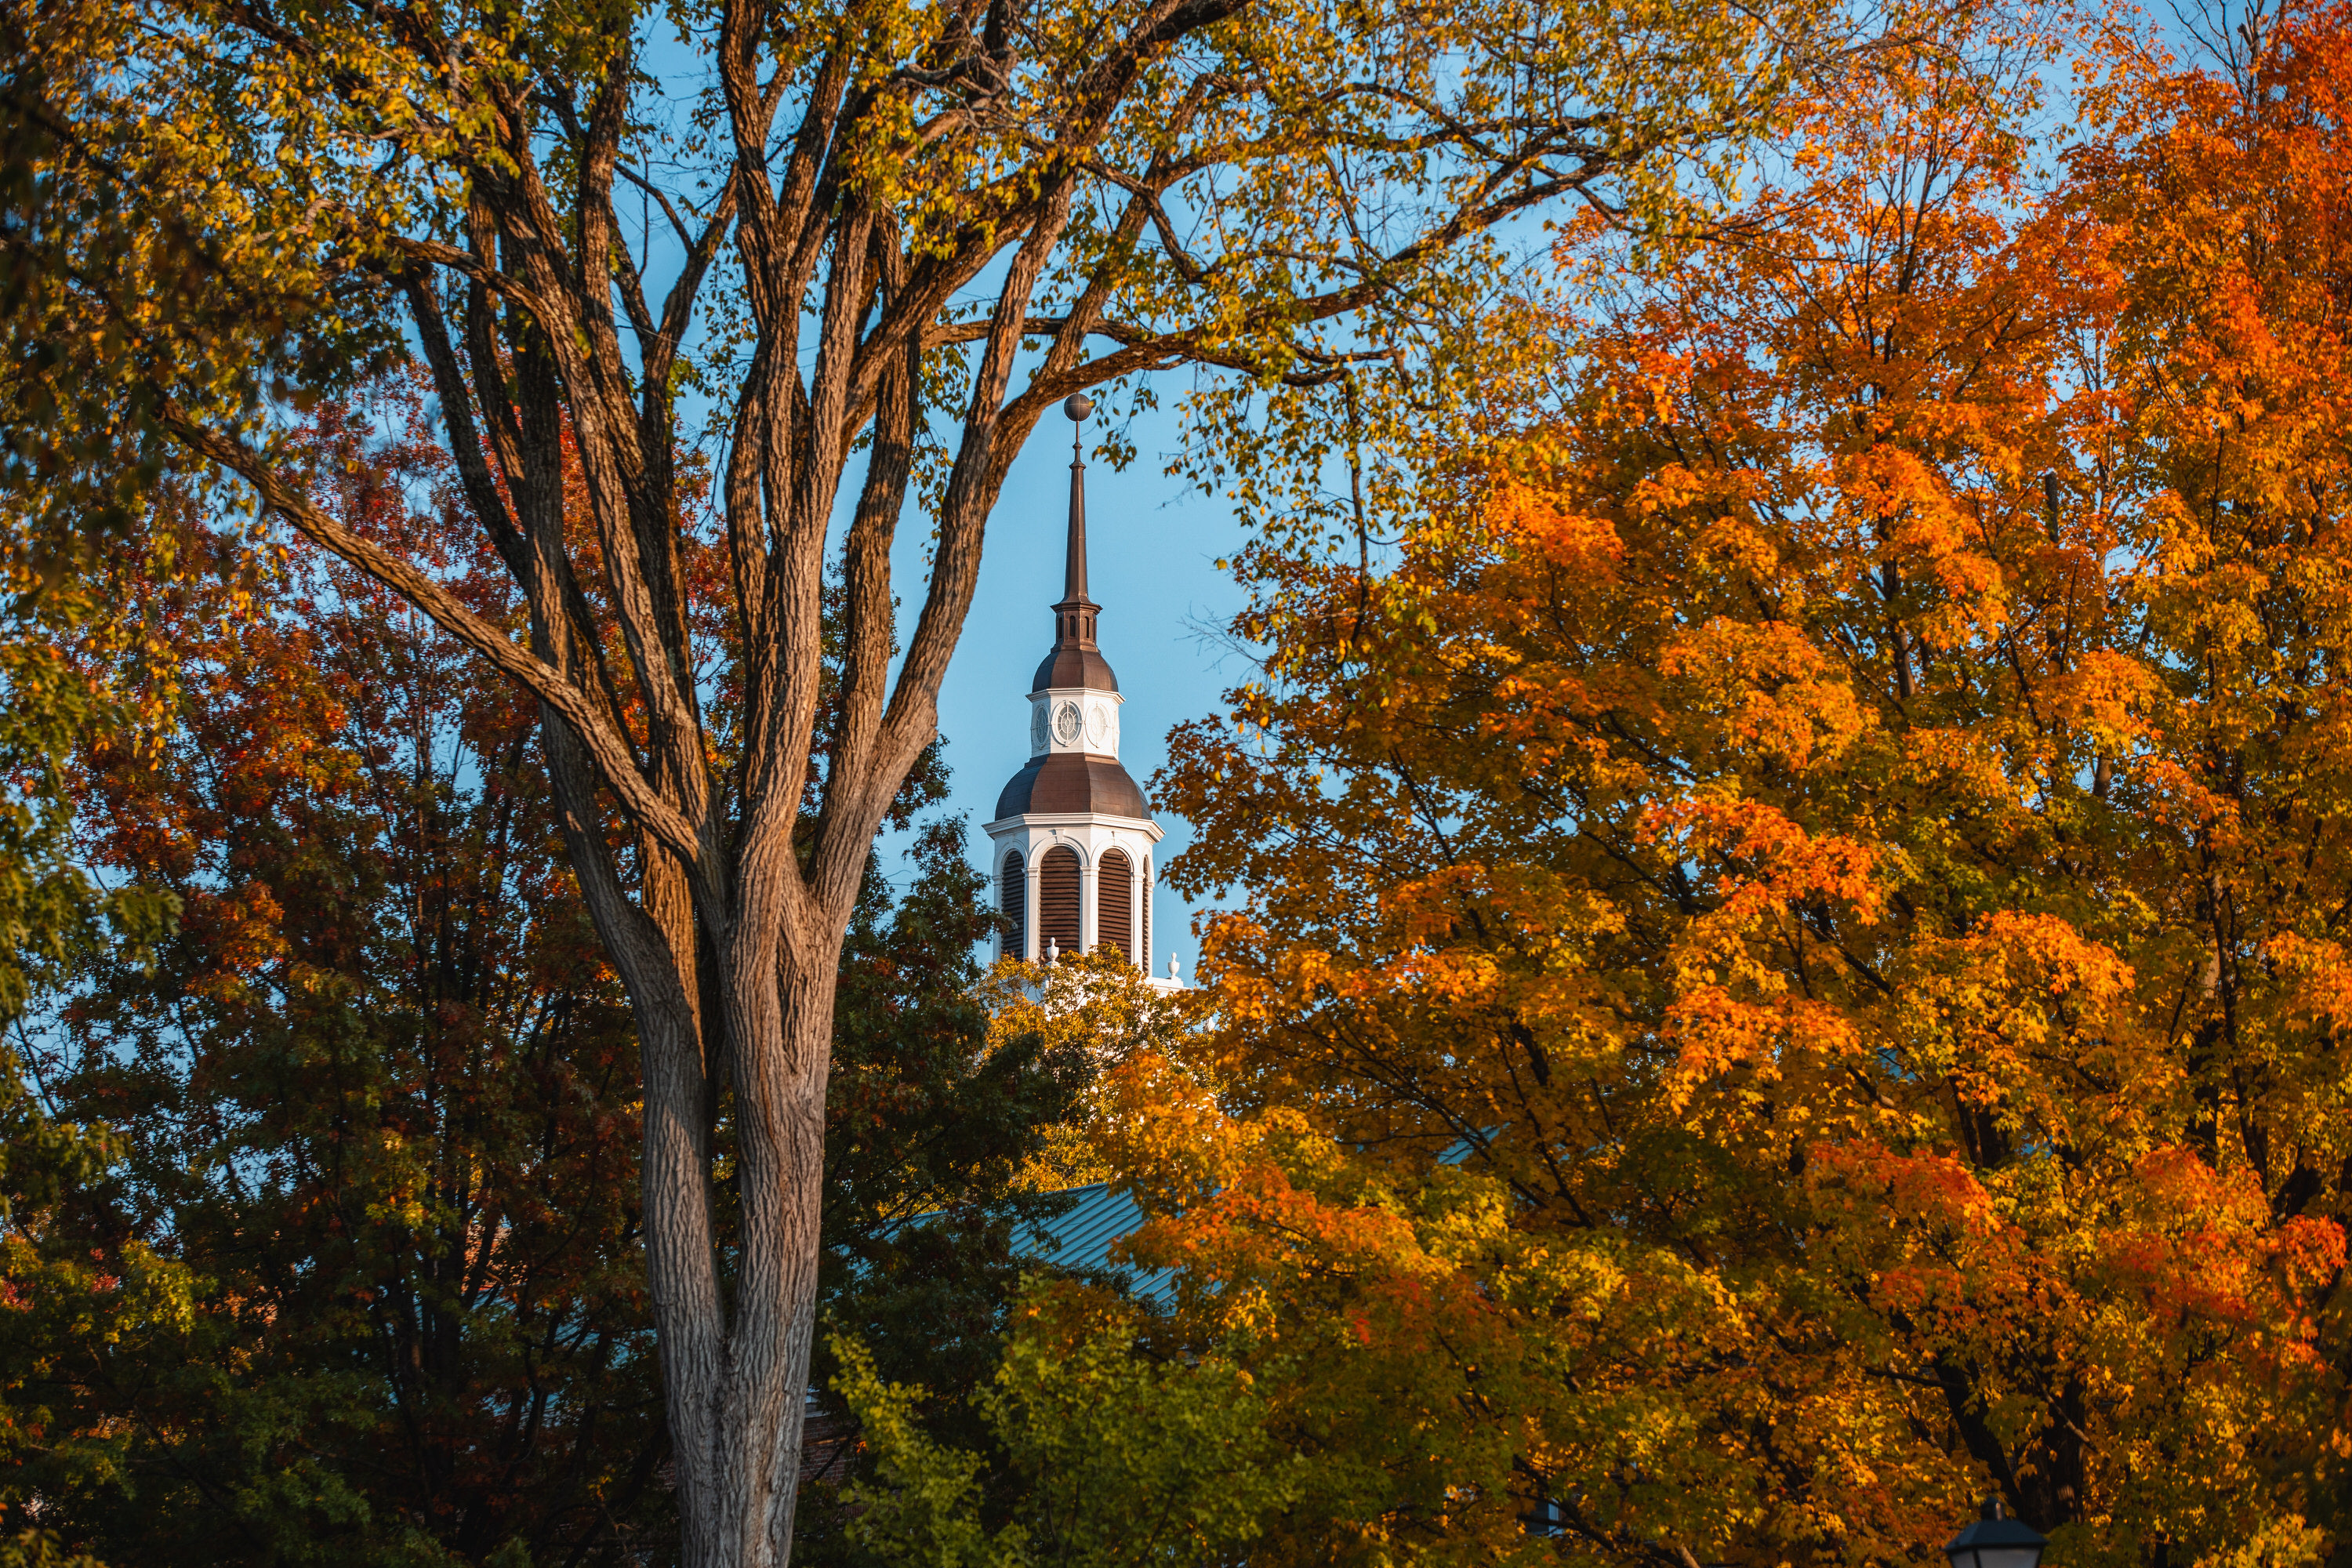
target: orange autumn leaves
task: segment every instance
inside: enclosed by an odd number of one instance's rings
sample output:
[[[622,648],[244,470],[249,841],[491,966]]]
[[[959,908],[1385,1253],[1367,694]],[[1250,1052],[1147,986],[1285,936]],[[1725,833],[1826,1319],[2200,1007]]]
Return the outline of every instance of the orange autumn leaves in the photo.
[[[2311,1563],[2348,1539],[2344,1225],[2352,1207],[2352,1058],[2339,1042],[2352,985],[2351,578],[2339,530],[2352,482],[2347,14],[2315,7],[2252,29],[2239,64],[2183,68],[2115,31],[2074,37],[2087,128],[2061,150],[2025,141],[2057,42],[1976,28],[1899,66],[1866,62],[1803,109],[1795,171],[1725,237],[1654,274],[1463,350],[1482,367],[1478,429],[1430,433],[1424,511],[1392,518],[1389,564],[1364,577],[1353,551],[1262,550],[1245,562],[1266,677],[1232,693],[1233,721],[1181,730],[1163,793],[1203,830],[1171,874],[1184,891],[1236,895],[1203,951],[1222,1023],[1190,1058],[1129,1066],[1119,1156],[1160,1211],[1138,1256],[1191,1266],[1187,1323],[1251,1349],[1285,1439],[1322,1468],[1260,1560],[1863,1563],[1928,1554],[1992,1490],[2075,1563]]]

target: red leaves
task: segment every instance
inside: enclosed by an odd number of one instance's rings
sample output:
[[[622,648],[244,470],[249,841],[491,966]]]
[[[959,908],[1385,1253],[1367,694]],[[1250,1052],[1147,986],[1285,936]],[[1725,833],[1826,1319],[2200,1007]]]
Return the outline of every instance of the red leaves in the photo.
[[[1727,923],[1790,904],[1824,899],[1846,904],[1865,920],[1878,914],[1881,896],[1874,849],[1866,843],[1843,835],[1810,833],[1774,805],[1754,801],[1715,802],[1687,798],[1664,801],[1652,807],[1643,826],[1674,853],[1702,864],[1724,867],[1718,911]]]
[[[2290,1387],[2327,1373],[2313,1342],[2317,1328],[2309,1310],[2313,1293],[2339,1276],[2346,1258],[2345,1231],[2339,1222],[2304,1215],[2275,1225],[2263,1187],[2250,1171],[2218,1172],[2194,1151],[2174,1146],[2151,1151],[2136,1166],[2137,1183],[2130,1205],[2101,1238],[2100,1268],[2106,1285],[2137,1307],[2152,1346],[2235,1346],[2242,1360],[2238,1375],[2261,1375],[2273,1386]]]
[[[288,958],[291,952],[283,930],[285,913],[268,885],[256,880],[226,895],[215,895],[197,888],[184,898],[182,930],[192,943],[209,956],[205,966],[188,980],[190,990],[227,1001],[243,996],[247,981]]]

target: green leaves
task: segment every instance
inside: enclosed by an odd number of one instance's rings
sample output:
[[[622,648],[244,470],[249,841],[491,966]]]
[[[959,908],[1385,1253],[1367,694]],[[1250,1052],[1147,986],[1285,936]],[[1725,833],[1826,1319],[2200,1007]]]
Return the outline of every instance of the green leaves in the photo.
[[[1014,1502],[1003,1523],[984,1520],[982,1479],[992,1458],[936,1444],[917,1419],[923,1390],[881,1381],[863,1348],[851,1340],[835,1342],[842,1370],[833,1384],[877,1458],[873,1478],[846,1489],[853,1540],[876,1561],[938,1568],[1138,1568],[1244,1562],[1268,1520],[1301,1495],[1307,1468],[1277,1447],[1265,1429],[1267,1408],[1249,1373],[1221,1354],[1156,1358],[1139,1342],[1137,1310],[1034,1285],[1021,1305],[999,1369],[979,1401]]]

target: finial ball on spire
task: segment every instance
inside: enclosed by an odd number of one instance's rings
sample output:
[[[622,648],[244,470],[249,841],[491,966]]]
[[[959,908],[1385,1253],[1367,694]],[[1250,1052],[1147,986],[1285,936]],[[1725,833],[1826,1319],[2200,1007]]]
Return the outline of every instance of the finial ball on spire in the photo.
[[[1063,404],[1064,413],[1074,422],[1082,422],[1091,416],[1095,405],[1092,400],[1082,392],[1071,395]]]

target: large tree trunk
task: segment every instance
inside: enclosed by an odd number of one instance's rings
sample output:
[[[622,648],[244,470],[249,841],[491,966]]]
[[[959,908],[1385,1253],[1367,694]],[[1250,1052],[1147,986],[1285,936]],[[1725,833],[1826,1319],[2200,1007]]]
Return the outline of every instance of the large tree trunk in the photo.
[[[629,989],[643,1050],[646,1129],[642,1182],[648,1270],[679,1498],[683,1559],[690,1568],[778,1568],[789,1560],[818,1301],[824,1121],[835,977],[846,921],[802,926],[797,944],[740,938],[713,954],[719,1017],[698,1021],[685,979],[693,956],[692,928],[682,932],[686,954],[653,939],[663,934],[652,915],[606,900],[591,906]],[[737,1274],[729,1291],[718,1277],[710,1173],[711,1120],[709,1069],[730,1072],[738,1163]],[[592,871],[603,858],[583,845]]]
[[[648,863],[641,901],[623,898],[596,816],[593,782],[573,735],[552,712],[542,712],[541,731],[570,858],[597,929],[628,995],[639,1038],[644,1100],[640,1182],[647,1275],[679,1503],[682,1558],[692,1568],[747,1561],[724,1546],[717,1457],[724,1421],[721,1394],[731,1357],[726,1311],[716,1268],[710,1172],[713,1123],[709,1057],[720,1031],[706,1028],[698,983],[698,933],[686,879],[676,865],[658,854]]]
[[[747,858],[735,923],[713,941],[697,918],[686,871],[659,850],[648,852],[637,900],[620,898],[604,843],[588,829],[593,788],[569,731],[551,715],[543,726],[575,868],[583,884],[604,889],[590,909],[627,988],[640,1033],[645,1093],[643,1198],[649,1280],[679,1501],[682,1559],[689,1568],[779,1568],[789,1560],[817,1303],[825,1104],[835,982],[848,914],[814,906],[770,856]],[[731,1090],[739,1199],[732,1290],[720,1279],[710,1176],[717,1094],[722,1083]]]
[[[730,977],[730,1026],[761,1038],[764,1048],[740,1054],[746,1068],[736,1079],[741,1166],[741,1268],[720,1441],[719,1510],[728,1534],[719,1560],[751,1568],[776,1568],[789,1560],[816,1314],[824,1170],[824,1112],[840,933],[829,926],[802,933],[807,947],[754,973]]]

